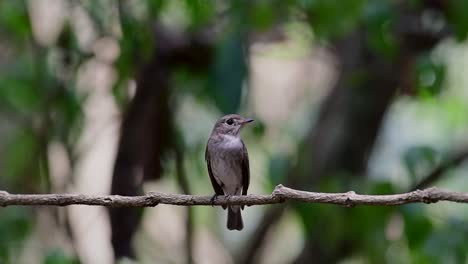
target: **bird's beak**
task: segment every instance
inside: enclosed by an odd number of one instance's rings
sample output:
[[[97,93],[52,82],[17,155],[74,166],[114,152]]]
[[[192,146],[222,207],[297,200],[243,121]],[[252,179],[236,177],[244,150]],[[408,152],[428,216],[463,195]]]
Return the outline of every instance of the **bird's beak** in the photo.
[[[254,121],[254,119],[248,118],[246,119],[244,119],[242,123],[242,125],[244,125],[248,123],[250,123]]]

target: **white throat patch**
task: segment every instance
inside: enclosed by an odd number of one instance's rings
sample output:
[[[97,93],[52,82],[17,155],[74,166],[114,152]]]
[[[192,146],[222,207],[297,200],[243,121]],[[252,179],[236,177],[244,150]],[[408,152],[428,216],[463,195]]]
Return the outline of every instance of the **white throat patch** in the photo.
[[[226,148],[240,148],[242,147],[242,143],[240,137],[238,137],[230,135],[222,135],[223,141],[222,145]]]

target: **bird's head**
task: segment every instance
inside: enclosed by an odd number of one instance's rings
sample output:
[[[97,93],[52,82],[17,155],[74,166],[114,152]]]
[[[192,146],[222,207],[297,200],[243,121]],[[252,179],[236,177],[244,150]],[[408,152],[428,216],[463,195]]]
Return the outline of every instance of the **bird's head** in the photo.
[[[249,118],[245,118],[239,115],[235,114],[231,114],[224,116],[216,122],[213,131],[214,132],[221,135],[227,135],[238,136],[241,128],[246,124],[254,121],[255,120]]]

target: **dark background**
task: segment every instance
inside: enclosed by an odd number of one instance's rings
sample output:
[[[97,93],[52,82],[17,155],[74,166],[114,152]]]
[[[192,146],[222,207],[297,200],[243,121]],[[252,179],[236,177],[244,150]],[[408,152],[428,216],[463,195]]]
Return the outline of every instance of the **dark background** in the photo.
[[[468,33],[468,0],[395,1],[369,0],[261,0],[257,1],[161,0],[118,1],[52,0],[0,0],[0,189],[13,193],[75,193],[137,195],[149,191],[174,193],[213,194],[203,158],[206,142],[215,120],[227,113],[239,113],[257,120],[242,133],[250,154],[251,172],[251,193],[270,193],[277,183],[303,190],[331,192],[353,191],[371,194],[397,193],[435,185],[457,191],[467,191],[465,159],[468,155],[468,102],[467,77],[468,50],[465,40]],[[241,232],[229,232],[225,227],[225,212],[219,208],[161,206],[143,209],[108,209],[96,207],[39,208],[19,207],[0,208],[0,263],[112,263],[117,258],[123,263],[466,263],[468,248],[468,211],[466,206],[446,203],[392,207],[365,207],[345,208],[329,205],[290,204],[248,207],[244,212],[245,229]]]

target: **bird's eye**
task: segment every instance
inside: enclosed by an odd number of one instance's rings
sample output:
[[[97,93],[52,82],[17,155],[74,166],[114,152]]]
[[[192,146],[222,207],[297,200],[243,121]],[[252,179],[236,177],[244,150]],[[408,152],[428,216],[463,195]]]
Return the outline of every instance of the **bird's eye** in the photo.
[[[233,125],[234,121],[232,118],[230,120],[229,118],[226,122],[227,125]]]

